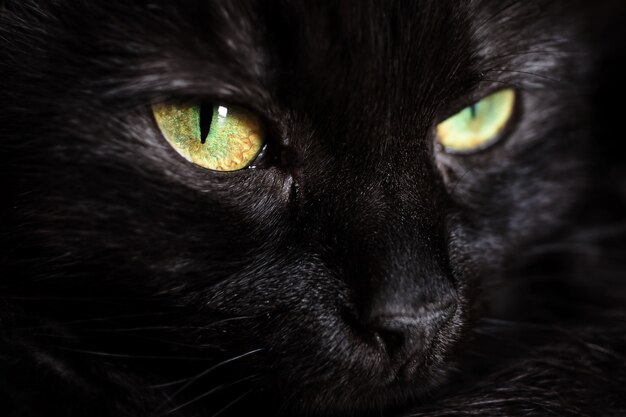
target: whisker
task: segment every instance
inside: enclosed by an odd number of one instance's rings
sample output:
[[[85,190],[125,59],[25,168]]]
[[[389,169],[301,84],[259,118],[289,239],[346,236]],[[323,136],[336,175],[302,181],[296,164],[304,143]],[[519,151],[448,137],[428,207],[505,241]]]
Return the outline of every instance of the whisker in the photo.
[[[78,353],[83,353],[98,356],[120,358],[142,359],[151,360],[186,360],[207,361],[211,359],[207,357],[172,356],[164,356],[142,355],[127,354],[106,352],[96,351],[92,351],[80,349],[63,347],[61,346],[56,346],[57,349],[75,352]]]
[[[505,328],[517,329],[521,328],[545,331],[565,333],[570,333],[570,330],[562,326],[546,324],[525,322],[521,321],[517,321],[501,319],[490,318],[486,317],[478,321],[483,322],[487,324],[502,328],[507,327]]]
[[[138,331],[161,330],[176,330],[180,329],[193,330],[206,330],[225,323],[232,321],[248,319],[253,318],[250,316],[243,316],[239,317],[236,317],[220,320],[217,321],[204,326],[153,326],[133,327],[125,328],[103,329],[86,329],[87,331],[98,332],[129,332]]]
[[[174,413],[181,409],[201,400],[206,397],[212,394],[225,388],[231,387],[239,383],[254,379],[257,375],[252,375],[227,384],[223,384],[208,391],[184,403],[179,405],[172,409],[160,415],[166,415]],[[233,402],[228,404],[225,408],[221,409],[218,413],[225,409],[227,407],[235,403]],[[253,390],[250,390],[245,393],[245,395],[249,394]],[[239,397],[234,401],[238,401],[240,397]]]
[[[141,330],[147,329],[152,330],[183,329],[194,329],[201,330],[208,329],[221,324],[233,321],[254,318],[251,316],[238,316],[216,321],[204,326],[153,326],[126,328],[108,329],[85,329],[86,331],[101,332],[118,332]],[[165,316],[175,314],[172,312],[162,312],[160,313],[148,313],[121,315],[98,317],[60,322],[55,322],[56,325],[68,326],[85,323],[98,322],[107,322],[114,323],[114,320],[138,318],[143,317],[150,317]],[[49,324],[43,324],[41,325],[20,327],[20,329],[29,329],[46,328],[50,327]]]
[[[262,349],[256,349],[237,356],[223,361],[217,364],[212,366],[188,380],[186,383],[175,392],[173,393],[172,398],[174,398],[179,394],[201,378],[205,376],[214,370],[222,366],[233,362],[262,351]]]
[[[92,303],[96,302],[107,303],[117,302],[144,301],[149,300],[148,298],[126,297],[55,297],[33,296],[1,296],[2,299],[14,300],[23,301],[64,301],[69,302],[73,301],[80,302],[88,302]]]
[[[246,396],[250,394],[253,390],[251,389],[246,392],[240,396],[238,397],[230,403],[225,406],[214,414],[213,413],[213,417],[216,417],[235,404],[241,400]]]
[[[466,170],[465,171],[456,181],[454,185],[452,190],[452,194],[455,194],[459,185],[463,182],[462,181],[465,177],[466,176],[472,172],[477,169],[474,165]]]
[[[583,239],[596,240],[611,237],[619,236],[626,233],[626,223],[621,223],[605,225],[601,227],[592,228],[586,229],[582,232],[575,234],[575,239]]]
[[[149,317],[169,315],[173,313],[163,312],[156,312],[154,313],[147,313],[131,314],[110,316],[98,317],[68,321],[64,322],[60,322],[57,324],[64,325],[69,325],[85,323],[102,321],[106,321],[122,319],[144,317]]]

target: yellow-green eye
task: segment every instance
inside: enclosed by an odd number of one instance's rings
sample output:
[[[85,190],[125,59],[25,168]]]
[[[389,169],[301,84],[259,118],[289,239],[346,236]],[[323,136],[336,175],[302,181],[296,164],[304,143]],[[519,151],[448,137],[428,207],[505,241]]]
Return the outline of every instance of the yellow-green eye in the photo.
[[[468,107],[439,124],[436,128],[438,140],[446,150],[454,152],[469,152],[481,149],[489,145],[500,136],[513,115],[516,96],[514,89],[505,89],[488,96]]]
[[[157,105],[153,107],[155,119],[163,135],[177,152],[186,159],[202,167],[217,171],[235,171],[249,166],[256,158],[264,145],[265,135],[263,124],[260,118],[252,112],[237,106],[216,105],[208,104],[206,105]]]

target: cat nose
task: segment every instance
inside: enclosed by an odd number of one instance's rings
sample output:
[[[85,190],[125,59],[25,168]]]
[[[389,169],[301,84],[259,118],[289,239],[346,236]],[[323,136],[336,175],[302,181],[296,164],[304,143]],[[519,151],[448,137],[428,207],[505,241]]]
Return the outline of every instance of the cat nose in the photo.
[[[418,307],[408,306],[388,305],[372,311],[369,322],[370,329],[374,331],[379,341],[383,346],[389,357],[393,366],[399,368],[406,364],[414,359],[419,359],[421,353],[425,353],[440,330],[452,317],[456,309],[456,302],[453,297],[439,302],[422,305]],[[404,375],[410,378],[411,375]]]

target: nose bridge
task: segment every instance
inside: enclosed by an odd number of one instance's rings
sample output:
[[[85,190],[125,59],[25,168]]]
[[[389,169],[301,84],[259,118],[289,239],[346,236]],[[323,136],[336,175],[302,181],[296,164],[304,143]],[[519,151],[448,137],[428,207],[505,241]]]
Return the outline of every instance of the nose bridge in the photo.
[[[318,201],[323,201],[325,216],[329,223],[324,228],[332,231],[328,247],[334,248],[339,255],[342,273],[355,294],[355,301],[362,315],[399,314],[446,302],[454,291],[448,272],[442,197],[434,186],[434,180],[423,166],[416,166],[411,169],[403,169],[390,163],[388,170],[380,169],[359,173],[355,170],[351,180],[333,182],[332,190],[324,190]],[[421,163],[413,158],[415,164]]]
[[[412,315],[421,310],[433,308],[441,304],[447,304],[454,295],[454,289],[448,271],[445,241],[440,225],[426,224],[411,224],[406,220],[398,222],[395,226],[385,230],[384,238],[366,249],[366,253],[359,255],[364,259],[370,259],[366,272],[361,276],[361,285],[367,286],[367,296],[360,300],[361,308],[365,310],[367,316],[392,315]]]
[[[340,274],[351,290],[355,318],[360,328],[387,354],[391,364],[402,378],[410,378],[417,368],[408,365],[418,352],[434,340],[440,328],[452,318],[457,304],[456,292],[448,270],[443,208],[445,201],[434,189],[432,177],[415,178],[417,170],[400,174],[355,176],[347,183],[333,182],[332,191],[322,189],[318,200],[327,223],[322,227],[331,234],[326,236],[326,245],[333,253],[328,257],[340,265]]]

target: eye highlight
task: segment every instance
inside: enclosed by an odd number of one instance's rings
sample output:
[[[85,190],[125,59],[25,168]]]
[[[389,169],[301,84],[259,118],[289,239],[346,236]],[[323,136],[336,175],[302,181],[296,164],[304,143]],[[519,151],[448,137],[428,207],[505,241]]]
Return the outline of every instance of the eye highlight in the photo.
[[[460,153],[467,153],[485,148],[493,143],[498,139],[512,117],[515,108],[516,92],[512,89],[505,89],[490,95],[462,110],[436,126],[437,138],[446,151]]]
[[[192,105],[175,105],[164,104],[153,106],[153,113],[158,126],[164,137],[179,154],[189,161],[209,170],[220,171],[236,171],[247,167],[254,161],[261,151],[265,142],[265,130],[261,119],[254,113],[241,107],[220,104]]]

